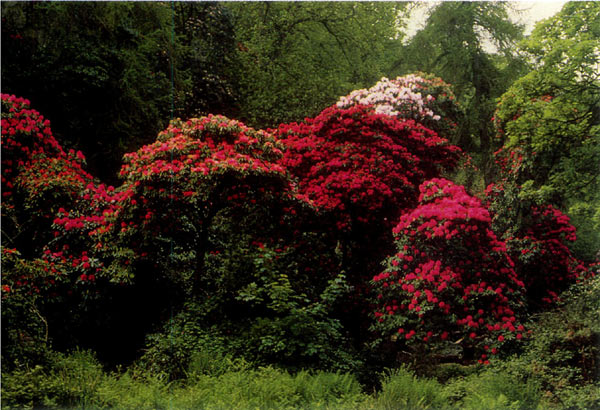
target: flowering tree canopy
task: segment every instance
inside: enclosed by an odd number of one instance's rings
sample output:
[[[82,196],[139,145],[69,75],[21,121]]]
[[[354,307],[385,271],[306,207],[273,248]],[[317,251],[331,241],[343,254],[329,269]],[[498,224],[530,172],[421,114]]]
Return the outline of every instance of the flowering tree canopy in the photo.
[[[129,281],[133,276],[132,267],[137,262],[151,259],[162,268],[162,272],[170,272],[181,278],[191,279],[192,275],[202,275],[206,253],[218,250],[218,245],[209,236],[215,220],[221,216],[226,208],[244,208],[240,214],[256,212],[262,207],[270,208],[275,202],[282,207],[277,224],[285,218],[285,201],[301,201],[291,194],[289,181],[283,168],[275,162],[282,154],[281,147],[270,134],[248,128],[240,123],[221,116],[210,116],[187,121],[175,120],[158,138],[156,142],[126,156],[120,175],[125,180],[123,185],[115,190],[111,187],[88,185],[79,205],[72,210],[59,215],[55,222],[57,228],[69,242],[75,242],[75,237],[88,239],[85,249],[104,255],[106,272],[112,281]]]
[[[384,271],[372,278],[376,306],[374,330],[386,337],[394,336],[403,345],[415,346],[427,343],[438,346],[450,343],[459,343],[466,349],[473,349],[481,354],[481,360],[485,361],[491,347],[492,354],[507,341],[522,338],[524,328],[519,323],[519,315],[523,309],[523,284],[513,269],[513,263],[507,254],[505,245],[491,230],[491,219],[488,212],[478,199],[467,194],[464,188],[444,179],[433,179],[420,185],[419,205],[412,211],[404,214],[395,229],[397,252],[386,260]]]

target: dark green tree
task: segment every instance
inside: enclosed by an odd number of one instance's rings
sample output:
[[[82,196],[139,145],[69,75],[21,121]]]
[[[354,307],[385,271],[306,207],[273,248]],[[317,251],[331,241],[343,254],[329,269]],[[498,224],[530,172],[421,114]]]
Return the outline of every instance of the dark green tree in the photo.
[[[370,86],[387,73],[391,56],[395,55],[401,45],[398,29],[398,12],[406,6],[400,3],[374,3],[258,2],[254,3],[231,3],[227,6],[232,10],[237,38],[237,50],[239,61],[237,85],[240,94],[241,114],[240,119],[255,127],[274,126],[282,122],[298,121],[317,114],[324,108],[334,103],[340,95],[345,95],[351,90]]]
[[[494,133],[491,121],[495,107],[496,100],[517,77],[521,76],[524,63],[515,52],[517,42],[522,36],[522,27],[510,21],[508,11],[511,6],[507,3],[491,2],[442,2],[430,9],[425,28],[419,31],[398,56],[392,74],[402,74],[418,70],[435,74],[451,84],[467,115],[459,123],[460,128],[455,143],[475,157],[489,183],[490,175],[490,164],[493,150],[492,137]]]
[[[235,116],[239,109],[232,83],[235,73],[234,68],[236,64],[235,41],[235,33],[231,14],[228,8],[217,2],[174,2],[172,5],[176,53],[175,62],[180,83],[177,89],[177,94],[174,102],[175,116],[183,118],[198,117],[212,113]]]
[[[153,140],[155,135],[165,127],[173,109],[177,116],[187,117],[209,112],[226,112],[232,105],[232,90],[223,74],[233,47],[233,30],[225,9],[217,3],[204,3],[110,2],[44,3],[2,3],[2,87],[4,92],[26,97],[50,119],[57,139],[67,148],[81,149],[88,159],[91,172],[107,182],[116,183],[116,175],[123,154]]]

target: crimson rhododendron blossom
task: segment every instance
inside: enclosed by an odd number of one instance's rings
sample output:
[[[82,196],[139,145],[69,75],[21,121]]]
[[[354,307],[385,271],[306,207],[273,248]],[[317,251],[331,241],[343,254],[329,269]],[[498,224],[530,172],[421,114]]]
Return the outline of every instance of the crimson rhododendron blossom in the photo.
[[[54,223],[68,243],[76,236],[88,238],[85,248],[92,262],[85,262],[79,254],[75,259],[78,268],[88,268],[84,273],[94,272],[96,266],[113,281],[131,282],[138,263],[147,264],[173,280],[183,282],[197,282],[204,272],[206,262],[223,246],[220,229],[236,218],[245,218],[253,214],[255,221],[245,221],[249,226],[229,226],[229,229],[251,229],[250,225],[262,224],[265,238],[269,236],[269,227],[274,224],[282,225],[303,207],[311,206],[293,191],[286,172],[277,161],[282,156],[281,145],[267,132],[254,130],[236,121],[220,116],[209,116],[186,121],[174,120],[165,131],[160,133],[156,142],[125,156],[125,162],[120,173],[125,182],[118,188],[89,185],[83,193],[79,206],[61,213]],[[268,240],[247,235],[247,245],[253,240]]]
[[[376,112],[374,108],[360,105],[344,109],[332,106],[313,119],[308,119],[304,122],[281,125],[277,132],[287,149],[281,163],[297,178],[298,190],[312,200],[317,207],[333,213],[338,229],[345,231],[352,230],[354,224],[389,226],[396,220],[401,210],[413,205],[417,197],[417,187],[423,180],[437,176],[445,169],[452,169],[456,164],[460,149],[449,144],[434,132],[409,119],[405,121]]]
[[[576,240],[576,229],[570,222],[569,217],[550,204],[538,205],[529,198],[522,198],[522,193],[517,181],[529,166],[530,159],[524,151],[517,148],[509,149],[504,148],[495,152],[496,162],[500,169],[500,180],[486,188],[486,199],[492,218],[492,225],[495,232],[503,232],[508,251],[516,265],[515,269],[525,284],[530,307],[539,307],[556,301],[559,294],[580,278],[588,274],[588,270],[583,263],[575,258],[568,245]]]
[[[284,318],[301,302],[305,307],[317,301],[338,272],[333,248],[325,235],[312,231],[310,225],[316,223],[314,207],[294,190],[287,173],[277,161],[282,155],[281,146],[271,134],[249,128],[238,122],[218,115],[185,121],[174,120],[155,142],[127,155],[120,174],[125,183],[117,188],[91,184],[83,191],[78,202],[70,209],[61,209],[53,223],[58,235],[45,257],[55,268],[70,274],[81,288],[104,285],[108,281],[129,286],[117,286],[148,313],[146,319],[158,316],[174,305],[193,299],[201,308],[203,323],[225,331],[248,331],[257,316]],[[286,283],[285,294],[277,290],[283,277]],[[115,285],[106,288],[114,293]]]
[[[488,211],[477,198],[469,195],[464,188],[444,179],[433,179],[420,185],[419,205],[413,210],[404,214],[394,229],[397,251],[385,261],[386,270],[373,277],[372,283],[376,306],[374,330],[384,337],[392,336],[402,345],[417,346],[428,342],[432,348],[449,343],[458,343],[466,349],[486,355],[486,347],[500,348],[505,343],[522,337],[523,328],[519,323],[519,316],[522,312],[524,286],[515,273],[511,259],[507,256],[505,244],[491,231],[491,219]]]
[[[439,78],[425,73],[414,73],[392,79],[383,78],[371,88],[355,90],[348,95],[340,98],[336,104],[337,108],[348,108],[354,105],[372,105],[376,112],[398,117],[402,119],[412,119],[450,140],[458,128],[456,123],[463,114],[449,85]]]
[[[3,236],[4,245],[16,247],[26,257],[34,256],[50,238],[50,226],[55,214],[60,207],[69,205],[77,198],[80,192],[93,178],[83,170],[84,156],[79,152],[65,152],[58,143],[52,134],[49,121],[29,106],[29,100],[2,93],[2,131],[1,135],[2,163],[2,202]]]

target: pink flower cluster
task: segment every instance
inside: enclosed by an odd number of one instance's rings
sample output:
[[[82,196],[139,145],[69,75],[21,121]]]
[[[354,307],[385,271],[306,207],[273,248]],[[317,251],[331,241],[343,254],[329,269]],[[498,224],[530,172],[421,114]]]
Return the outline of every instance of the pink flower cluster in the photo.
[[[403,215],[395,229],[397,252],[386,260],[386,269],[371,280],[376,296],[376,304],[374,329],[384,335],[400,334],[402,343],[406,344],[427,342],[437,344],[455,342],[481,353],[480,361],[485,362],[490,346],[497,350],[507,341],[523,338],[524,330],[518,319],[523,307],[524,285],[513,269],[514,265],[506,252],[506,245],[492,233],[490,215],[478,199],[469,195],[464,188],[444,179],[433,179],[420,185],[419,205],[413,210]]]
[[[462,114],[450,87],[440,79],[423,73],[407,74],[392,80],[384,77],[371,88],[352,91],[349,95],[341,97],[335,106],[344,109],[356,105],[366,105],[375,107],[375,112],[397,117],[403,119],[412,119],[449,139],[457,129],[456,122]]]

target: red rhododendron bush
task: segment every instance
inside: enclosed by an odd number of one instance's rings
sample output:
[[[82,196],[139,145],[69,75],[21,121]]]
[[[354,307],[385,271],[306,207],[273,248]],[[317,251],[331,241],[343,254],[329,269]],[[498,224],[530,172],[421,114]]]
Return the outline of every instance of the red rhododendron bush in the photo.
[[[71,203],[88,182],[93,178],[82,169],[84,158],[80,152],[65,153],[53,136],[48,121],[36,111],[30,108],[28,100],[2,94],[1,146],[2,152],[2,216],[3,246],[18,248],[26,255],[31,256],[49,240],[50,225],[55,213],[60,207]]]
[[[482,361],[486,361],[489,354],[494,354],[507,342],[522,338],[524,329],[520,322],[520,316],[524,311],[523,299],[524,287],[513,268],[513,263],[506,253],[505,245],[491,230],[491,219],[489,213],[478,199],[467,194],[464,188],[444,179],[433,179],[420,185],[419,206],[403,215],[394,230],[397,251],[385,261],[386,269],[372,279],[376,306],[374,330],[386,338],[393,337],[400,346],[407,346],[421,352],[429,348],[439,350],[459,343],[467,354],[476,352]]]
[[[174,120],[155,142],[127,155],[120,174],[125,182],[117,188],[89,183],[72,206],[59,209],[54,220],[54,239],[44,253],[45,260],[83,289],[97,289],[105,293],[94,307],[103,306],[109,311],[122,310],[107,327],[143,336],[167,310],[179,310],[185,302],[193,301],[200,316],[191,319],[221,331],[232,332],[243,340],[245,353],[265,357],[267,348],[260,343],[272,343],[268,337],[281,338],[282,327],[294,318],[297,328],[306,327],[295,339],[317,340],[327,338],[322,344],[313,342],[312,350],[283,345],[278,351],[268,351],[280,363],[295,349],[296,359],[311,360],[333,339],[341,340],[342,335],[319,300],[345,285],[336,280],[338,263],[326,234],[313,229],[319,220],[310,202],[295,191],[286,171],[278,162],[282,155],[282,145],[269,133],[252,129],[220,115],[185,121]],[[255,317],[270,317],[268,322],[255,322]],[[327,297],[328,303],[336,303],[336,297]],[[312,310],[307,309],[307,303],[318,305]]]
[[[297,180],[298,191],[308,197],[335,225],[332,229],[338,232],[345,267],[354,272],[365,269],[365,257],[376,264],[389,245],[391,229],[403,211],[414,206],[418,195],[417,187],[421,182],[455,166],[460,150],[432,131],[411,120],[405,120],[376,112],[374,107],[358,105],[346,109],[332,106],[313,119],[307,119],[302,123],[282,124],[276,132],[287,148],[281,162]],[[361,258],[363,262],[356,263],[356,258]],[[360,272],[364,277],[366,272]]]
[[[202,275],[206,253],[220,250],[217,243],[210,243],[209,237],[215,221],[226,209],[243,208],[238,214],[257,212],[263,206],[265,212],[279,212],[277,222],[284,223],[286,202],[299,203],[289,190],[289,183],[282,167],[274,162],[281,154],[280,148],[271,136],[263,132],[257,132],[225,117],[212,116],[186,121],[173,121],[167,130],[161,133],[156,142],[126,156],[120,175],[125,181],[116,191],[109,187],[89,185],[78,207],[59,215],[54,224],[69,244],[85,238],[84,249],[98,256],[110,281],[129,282],[133,277],[132,266],[147,259],[162,272],[168,272],[178,278],[193,280],[192,275]],[[264,215],[254,223],[265,223]],[[273,211],[275,201],[278,206]]]
[[[583,263],[576,259],[568,245],[576,240],[576,229],[570,222],[569,217],[551,205],[538,205],[531,201],[520,199],[519,195],[521,191],[517,181],[526,168],[527,155],[519,149],[506,150],[502,149],[496,153],[497,162],[501,171],[501,179],[486,188],[486,201],[490,210],[494,231],[503,233],[507,246],[507,250],[516,264],[516,269],[526,286],[528,301],[531,308],[547,305],[556,301],[560,293],[564,291],[577,280],[586,276],[588,270]]]
[[[17,356],[24,360],[40,356],[43,347],[49,340],[48,330],[52,315],[61,316],[64,311],[56,307],[75,290],[70,279],[63,270],[43,258],[42,251],[53,238],[51,226],[55,215],[61,207],[71,205],[93,178],[83,170],[84,157],[80,152],[65,152],[54,138],[47,119],[31,108],[28,100],[2,94],[1,144],[2,154],[2,266],[3,358],[10,361]],[[62,321],[67,322],[63,316]]]

